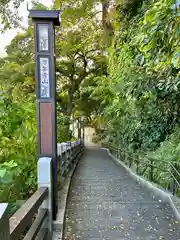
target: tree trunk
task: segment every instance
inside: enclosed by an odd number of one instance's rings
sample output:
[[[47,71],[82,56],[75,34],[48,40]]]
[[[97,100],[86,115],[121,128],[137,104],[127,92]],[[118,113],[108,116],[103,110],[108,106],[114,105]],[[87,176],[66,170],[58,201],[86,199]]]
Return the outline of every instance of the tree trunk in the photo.
[[[68,140],[70,140],[71,136],[70,132],[70,128],[71,118],[73,106],[73,91],[72,87],[69,87],[68,91],[68,95],[67,108],[67,119],[66,123],[65,132],[66,135]]]
[[[107,32],[109,36],[112,36],[113,34],[113,28],[108,16],[110,14],[108,13],[109,7],[109,2],[111,1],[107,0],[101,0],[102,6],[102,25],[105,31],[106,32]]]
[[[67,116],[70,117],[71,117],[72,113],[73,101],[73,91],[71,87],[68,89],[68,95],[67,110]]]

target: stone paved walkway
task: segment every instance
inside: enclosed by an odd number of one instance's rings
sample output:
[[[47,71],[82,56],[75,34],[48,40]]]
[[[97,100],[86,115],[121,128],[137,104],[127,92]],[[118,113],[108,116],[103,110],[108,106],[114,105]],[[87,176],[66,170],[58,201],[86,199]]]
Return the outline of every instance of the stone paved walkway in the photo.
[[[150,196],[147,190],[134,181],[124,169],[116,164],[108,155],[105,150],[97,149],[87,149],[83,158],[80,162],[73,177],[68,198],[66,220],[65,234],[64,239],[73,240],[77,239],[82,240],[157,240],[161,239],[166,240],[180,240],[180,226],[174,217],[172,212],[169,206],[154,200]]]

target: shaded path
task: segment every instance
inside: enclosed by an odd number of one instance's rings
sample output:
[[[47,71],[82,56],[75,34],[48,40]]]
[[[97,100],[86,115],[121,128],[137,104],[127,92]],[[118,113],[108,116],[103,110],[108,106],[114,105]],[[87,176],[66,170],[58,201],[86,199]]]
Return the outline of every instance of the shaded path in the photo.
[[[169,206],[159,202],[157,202],[151,198],[147,190],[134,181],[124,169],[114,163],[105,150],[97,149],[94,148],[86,150],[83,158],[79,164],[72,179],[67,206],[65,235],[64,239],[72,240],[76,239],[85,240],[154,240],[162,239],[171,240],[180,240],[180,233],[179,224],[175,219]]]

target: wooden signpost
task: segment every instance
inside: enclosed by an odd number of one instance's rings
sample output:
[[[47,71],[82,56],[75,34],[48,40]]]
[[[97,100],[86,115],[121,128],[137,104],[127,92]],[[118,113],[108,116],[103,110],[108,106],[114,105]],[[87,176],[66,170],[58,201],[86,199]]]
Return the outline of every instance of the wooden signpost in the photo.
[[[53,190],[52,195],[53,201],[53,219],[57,218],[56,217],[57,209],[57,178],[56,174],[57,164],[56,162],[57,158],[57,132],[56,119],[56,86],[55,63],[55,26],[60,26],[59,15],[59,11],[53,10],[29,10],[29,17],[33,19],[34,25],[35,53],[36,73],[36,101],[37,113],[38,135],[38,157],[52,157],[52,176]]]

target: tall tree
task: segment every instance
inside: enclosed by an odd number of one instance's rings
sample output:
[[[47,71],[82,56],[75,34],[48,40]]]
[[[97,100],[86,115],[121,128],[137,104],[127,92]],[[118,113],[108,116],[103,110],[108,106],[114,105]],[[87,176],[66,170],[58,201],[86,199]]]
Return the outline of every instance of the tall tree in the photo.
[[[78,20],[78,17],[82,18],[82,17],[90,20],[94,18],[99,26],[101,28],[105,31],[106,35],[105,37],[107,38],[107,33],[111,38],[113,34],[113,21],[115,18],[116,1],[114,0],[97,0],[99,1],[91,0],[82,0],[78,2],[78,3],[71,0],[65,0],[61,1],[59,0],[55,0],[54,7],[57,8],[61,8],[64,13],[65,11],[65,15],[69,14],[70,19]]]
[[[69,128],[70,120],[73,110],[73,107],[80,102],[75,100],[80,98],[81,93],[80,92],[82,88],[81,87],[85,81],[96,76],[106,74],[106,65],[107,67],[105,52],[104,53],[105,44],[103,38],[104,30],[100,26],[100,22],[94,17],[90,17],[93,13],[92,8],[89,4],[85,6],[83,1],[78,4],[73,3],[65,7],[61,17],[62,19],[61,29],[57,33],[56,38],[57,36],[57,68],[58,76],[57,81],[60,92],[57,97],[57,99],[61,106],[61,110],[66,114],[67,118],[67,127],[66,131],[68,132]]]

